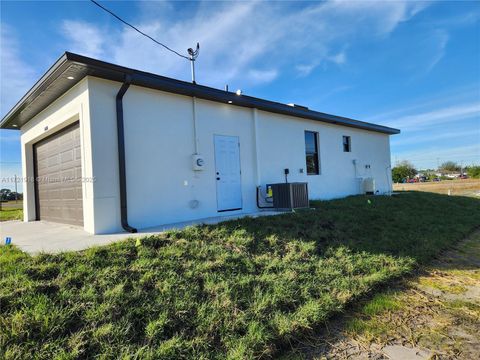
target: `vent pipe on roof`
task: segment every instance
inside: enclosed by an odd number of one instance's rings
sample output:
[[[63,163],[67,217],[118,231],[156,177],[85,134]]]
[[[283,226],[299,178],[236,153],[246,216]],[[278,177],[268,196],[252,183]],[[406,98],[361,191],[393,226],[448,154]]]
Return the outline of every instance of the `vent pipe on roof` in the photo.
[[[123,229],[131,233],[136,233],[137,229],[132,227],[128,224],[127,207],[127,191],[126,176],[125,153],[125,143],[123,109],[123,97],[127,91],[130,85],[132,80],[131,76],[127,74],[125,80],[116,96],[116,106],[117,128],[118,154],[119,168],[120,201],[121,211],[121,224]]]
[[[301,105],[293,103],[287,103],[288,106],[304,110],[308,110],[310,109],[306,106]]]

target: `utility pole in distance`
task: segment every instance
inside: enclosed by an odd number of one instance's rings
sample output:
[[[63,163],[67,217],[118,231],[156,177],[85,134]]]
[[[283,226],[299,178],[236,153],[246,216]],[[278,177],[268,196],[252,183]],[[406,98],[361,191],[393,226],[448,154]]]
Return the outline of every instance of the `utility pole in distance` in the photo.
[[[15,179],[15,203],[19,202],[18,201],[18,197],[17,184],[17,176],[16,173],[14,177]]]

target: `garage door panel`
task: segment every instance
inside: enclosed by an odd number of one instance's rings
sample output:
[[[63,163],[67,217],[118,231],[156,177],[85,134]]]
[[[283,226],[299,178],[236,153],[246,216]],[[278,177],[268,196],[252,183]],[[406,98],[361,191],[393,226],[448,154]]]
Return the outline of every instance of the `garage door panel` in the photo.
[[[61,153],[61,161],[62,165],[67,165],[68,162],[72,162],[74,160],[74,156],[73,149],[72,149],[65,152]]]
[[[64,169],[61,173],[61,177],[62,179],[66,179],[70,180],[70,179],[74,180],[75,179],[75,175],[76,171],[75,170],[75,166],[72,167],[68,169]]]
[[[69,188],[61,191],[61,198],[65,200],[76,200],[76,190],[73,188]]]
[[[61,170],[64,171],[72,171],[73,169],[73,174],[77,168],[81,167],[81,163],[76,161],[69,161],[69,162],[62,164]]]
[[[77,179],[81,179],[82,177],[81,168],[77,167],[75,169],[75,178]]]
[[[81,164],[80,137],[79,125],[77,124],[62,131],[34,145],[34,149],[36,162],[36,175],[38,179],[36,183],[37,197],[37,205],[38,217],[43,220],[79,225],[83,225],[83,206],[81,177],[82,173]]]
[[[57,153],[56,155],[49,156],[47,162],[47,166],[50,167],[55,166],[59,166],[60,164],[60,157]]]

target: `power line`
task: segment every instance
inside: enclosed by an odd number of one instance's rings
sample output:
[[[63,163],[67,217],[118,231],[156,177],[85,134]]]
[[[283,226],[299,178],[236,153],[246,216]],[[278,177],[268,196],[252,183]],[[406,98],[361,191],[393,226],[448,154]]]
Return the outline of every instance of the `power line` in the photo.
[[[157,44],[161,46],[167,50],[187,60],[191,61],[191,59],[187,56],[183,55],[164,44],[158,41],[149,35],[143,32],[137,28],[121,18],[113,12],[100,4],[96,1],[94,0],[90,0],[91,2],[123,23],[136,31],[142,35],[148,38]]]

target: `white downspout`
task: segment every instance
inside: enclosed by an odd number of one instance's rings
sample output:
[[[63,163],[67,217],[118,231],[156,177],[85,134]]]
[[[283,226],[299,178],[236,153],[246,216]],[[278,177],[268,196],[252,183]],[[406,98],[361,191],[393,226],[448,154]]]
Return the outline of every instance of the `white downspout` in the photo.
[[[388,187],[387,195],[390,196],[392,195],[392,181],[390,177],[391,177],[391,165],[388,165],[386,168],[387,187]]]
[[[198,150],[199,148],[199,144],[197,132],[197,126],[196,107],[196,97],[192,97],[192,104],[193,122],[193,126],[194,146],[194,154],[197,155],[199,154]]]
[[[261,175],[260,166],[259,145],[259,138],[258,117],[258,111],[256,108],[252,108],[253,112],[254,132],[254,138],[255,156],[256,182],[257,186],[261,186]]]

